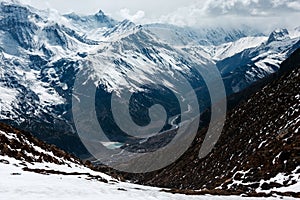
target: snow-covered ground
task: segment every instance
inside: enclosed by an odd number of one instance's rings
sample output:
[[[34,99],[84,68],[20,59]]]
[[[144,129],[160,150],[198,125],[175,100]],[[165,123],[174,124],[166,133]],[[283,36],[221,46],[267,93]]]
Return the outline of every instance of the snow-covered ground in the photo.
[[[70,199],[75,200],[90,199],[113,200],[144,200],[146,199],[153,200],[157,199],[162,200],[183,200],[187,199],[208,200],[221,200],[256,199],[279,199],[275,197],[265,198],[249,198],[237,196],[213,196],[209,195],[199,196],[190,196],[178,194],[172,194],[159,191],[162,189],[158,188],[148,187],[129,183],[119,182],[106,176],[104,177],[108,178],[108,183],[104,183],[96,180],[87,180],[90,178],[86,175],[49,175],[39,174],[32,172],[27,172],[22,170],[22,162],[8,157],[0,156],[1,163],[0,164],[0,199],[3,200],[32,200],[36,199],[43,200],[63,199],[65,200]],[[77,168],[78,172],[83,173],[91,173],[91,170],[86,168],[84,169]],[[63,167],[60,170],[67,172],[74,172],[74,170]],[[103,175],[102,173],[92,172],[93,175]],[[5,165],[4,160],[8,161],[10,163]],[[282,199],[295,199],[291,198],[285,197]]]

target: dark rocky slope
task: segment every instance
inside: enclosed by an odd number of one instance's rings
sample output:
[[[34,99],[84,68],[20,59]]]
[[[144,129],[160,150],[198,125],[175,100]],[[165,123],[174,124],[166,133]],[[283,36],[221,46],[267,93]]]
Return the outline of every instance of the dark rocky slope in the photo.
[[[0,155],[12,157],[18,160],[23,160],[27,162],[50,162],[58,164],[62,164],[58,158],[60,158],[66,161],[78,162],[78,164],[82,164],[80,160],[64,151],[59,149],[53,145],[46,144],[46,143],[33,137],[30,133],[16,129],[6,124],[0,123]],[[43,149],[47,152],[52,152],[54,156],[38,151],[35,146]],[[8,137],[7,134],[14,135],[14,137]]]
[[[244,192],[254,192],[260,190],[265,191],[295,184],[300,178],[295,178],[295,174],[299,174],[300,158],[300,137],[299,133],[300,121],[300,48],[292,56],[283,63],[280,71],[274,76],[277,76],[275,80],[256,93],[247,101],[245,101],[228,113],[226,123],[221,137],[214,149],[206,158],[199,160],[197,156],[205,133],[205,128],[200,131],[197,138],[189,150],[175,163],[159,171],[152,173],[135,175],[127,174],[124,176],[140,183],[157,186],[185,190],[193,190],[206,189],[211,190],[220,189],[229,193]],[[282,183],[274,181],[264,181],[275,177],[280,173],[287,175],[287,180]],[[293,194],[293,196],[299,196],[299,194]]]
[[[20,167],[24,171],[32,172],[47,175],[56,174],[54,175],[75,176],[82,176],[89,180],[95,180],[106,183],[109,181],[104,178],[93,171],[94,167],[88,161],[84,163],[84,162],[72,155],[56,147],[56,146],[47,144],[31,135],[30,133],[16,129],[6,124],[0,123],[0,163],[8,165],[12,165],[9,160],[13,160],[15,159],[18,164],[15,164],[16,167]]]

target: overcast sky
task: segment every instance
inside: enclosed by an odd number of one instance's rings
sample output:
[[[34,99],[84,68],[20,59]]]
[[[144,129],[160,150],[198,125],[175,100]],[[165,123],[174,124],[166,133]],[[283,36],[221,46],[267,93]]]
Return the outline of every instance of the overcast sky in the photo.
[[[120,20],[126,18],[138,23],[162,22],[176,24],[182,26],[199,26],[203,24],[238,24],[242,23],[254,25],[261,28],[269,29],[275,27],[293,27],[300,26],[300,0],[148,0],[87,0],[47,0],[43,1],[39,0],[20,0],[35,7],[45,9],[50,8],[55,9],[62,13],[66,13],[75,12],[83,14],[92,14],[101,9],[107,14],[116,19]]]

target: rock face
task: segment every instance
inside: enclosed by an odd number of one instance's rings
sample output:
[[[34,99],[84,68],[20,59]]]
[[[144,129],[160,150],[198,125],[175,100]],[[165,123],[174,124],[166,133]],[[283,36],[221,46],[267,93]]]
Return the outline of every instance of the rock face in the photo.
[[[141,183],[164,187],[195,190],[204,189],[214,190],[219,189],[235,192],[241,191],[248,192],[264,192],[269,193],[272,191],[293,191],[293,188],[299,188],[300,162],[300,137],[299,133],[300,129],[300,48],[294,54],[281,65],[281,69],[274,81],[273,81],[228,113],[226,123],[221,137],[214,149],[206,158],[199,160],[197,155],[206,130],[202,129],[199,133],[197,138],[188,152],[184,155],[175,163],[164,169],[151,174],[135,175],[127,175],[135,180],[139,180]],[[300,195],[295,193],[293,196]]]
[[[59,149],[53,145],[46,144],[46,143],[36,138],[29,133],[24,131],[21,131],[5,124],[0,123],[0,140],[1,144],[0,148],[0,156],[7,156],[21,161],[35,163],[53,163],[59,165],[67,165],[68,163],[72,163],[80,165],[83,165],[82,161],[70,154],[64,151]]]
[[[15,175],[20,175],[24,172],[30,172],[47,175],[61,175],[67,177],[81,176],[102,182],[107,183],[110,177],[104,174],[91,170],[92,167],[89,162],[84,163],[79,159],[72,155],[60,149],[53,145],[46,144],[45,142],[39,140],[30,134],[30,133],[18,130],[10,126],[0,123],[0,164],[2,169],[2,173],[5,173],[5,165],[7,166],[7,170],[10,170],[12,164],[19,172],[21,168],[21,173],[15,173]],[[28,185],[33,180],[28,178],[28,176],[23,179],[28,181]]]
[[[277,29],[275,30],[271,33],[267,42],[268,43],[270,43],[276,41],[281,41],[285,40],[290,39],[288,30],[286,29]]]

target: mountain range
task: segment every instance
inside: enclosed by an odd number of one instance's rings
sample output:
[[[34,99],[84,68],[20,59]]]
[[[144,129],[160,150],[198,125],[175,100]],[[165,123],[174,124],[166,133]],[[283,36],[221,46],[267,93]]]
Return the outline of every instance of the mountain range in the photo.
[[[220,198],[238,199],[242,196],[257,197],[299,197],[300,155],[299,120],[299,100],[300,26],[290,30],[280,27],[267,34],[247,26],[231,27],[221,27],[209,26],[195,28],[156,23],[152,24],[138,25],[128,20],[118,21],[113,19],[100,10],[95,15],[60,14],[52,10],[41,10],[13,1],[0,1],[0,174],[6,182],[0,182],[0,192],[14,198],[14,191],[21,190],[29,195],[28,198],[50,198],[40,195],[44,189],[47,195],[54,191],[59,191],[65,195],[58,193],[52,194],[54,198],[77,194],[78,198],[97,198],[103,194],[107,198],[119,198],[126,192],[129,199],[144,198],[145,195],[168,199],[196,199],[199,197],[183,195],[239,195]],[[190,112],[190,107],[181,108],[176,95],[181,92],[178,86],[187,84],[194,90],[198,101],[201,119],[197,135],[189,149],[175,162],[164,168],[150,173],[136,174],[120,172],[103,165],[93,158],[80,139],[73,106],[80,101],[85,92],[94,90],[95,105],[84,105],[94,108],[97,120],[110,141],[102,144],[109,148],[120,148],[136,153],[155,151],[169,143],[174,137],[174,132],[182,121],[182,113]],[[198,70],[205,72],[212,72],[212,67],[216,67],[220,73],[226,91],[228,112],[225,125],[220,138],[215,147],[207,157],[199,159],[198,153],[207,131],[213,105],[211,101],[207,83]],[[133,122],[143,127],[151,122],[148,109],[155,104],[163,105],[166,110],[166,119],[160,132],[168,134],[143,138],[135,137],[123,130],[115,120],[111,98],[120,96],[127,91],[133,92],[129,110]],[[26,186],[22,180],[26,180],[40,189],[40,193]],[[167,189],[154,188],[122,182],[118,179]],[[128,102],[118,99],[119,108],[126,107]],[[92,188],[92,193],[79,191],[85,187]],[[81,117],[85,120],[89,120],[88,113],[82,113]],[[93,133],[93,127],[85,126],[85,131]],[[75,91],[77,86],[83,86],[83,90]],[[216,196],[202,196],[214,200]]]
[[[210,107],[208,92],[202,77],[194,70],[198,67],[208,71],[211,64],[216,65],[220,71],[225,84],[227,95],[232,97],[281,69],[280,64],[292,54],[300,46],[299,39],[300,33],[299,28],[289,31],[285,29],[277,29],[268,35],[246,26],[237,28],[207,27],[199,29],[162,24],[137,25],[127,20],[119,22],[104,14],[101,10],[94,15],[84,16],[73,13],[62,15],[50,10],[39,10],[22,4],[9,1],[2,1],[0,5],[0,60],[1,70],[0,89],[1,93],[0,116],[1,121],[31,132],[40,139],[61,148],[82,158],[86,158],[90,156],[77,135],[73,120],[72,109],[73,88],[76,77],[84,77],[86,82],[94,82],[97,87],[97,97],[102,104],[96,105],[99,121],[106,131],[110,140],[124,145],[140,142],[124,133],[115,125],[109,104],[112,92],[119,92],[126,89],[133,90],[139,90],[139,83],[145,80],[155,85],[156,81],[166,77],[175,82],[181,82],[173,76],[175,72],[183,75],[194,89],[199,88],[196,92],[199,102],[201,112]],[[162,95],[166,99],[172,99],[169,94],[158,89],[157,92],[144,94],[145,101],[137,109],[144,109],[146,102],[162,102],[171,108],[176,107],[176,101],[163,102]],[[138,124],[148,124],[149,116],[132,115]],[[168,113],[169,118],[176,116],[178,111],[171,109]],[[172,82],[168,81],[165,85],[176,88]],[[167,123],[165,128],[171,127]]]
[[[116,198],[133,199],[155,198],[176,199],[243,199],[243,197],[254,197],[258,199],[275,199],[279,198],[290,199],[299,197],[299,147],[300,143],[299,132],[299,89],[299,71],[300,51],[298,50],[282,63],[274,79],[261,90],[243,102],[230,112],[221,138],[213,151],[207,158],[201,160],[197,158],[200,141],[203,137],[203,130],[200,131],[192,146],[176,163],[156,172],[145,174],[123,174],[106,167],[96,167],[89,161],[84,162],[77,158],[54,146],[37,139],[29,133],[4,124],[0,123],[0,172],[2,179],[0,183],[1,197],[13,199],[18,199],[21,194],[24,199],[40,198],[38,199],[61,198],[83,198],[90,199],[100,197],[106,199]],[[123,182],[119,180],[129,180],[139,183],[174,189],[162,189]],[[98,171],[101,170],[113,175],[112,177]]]

